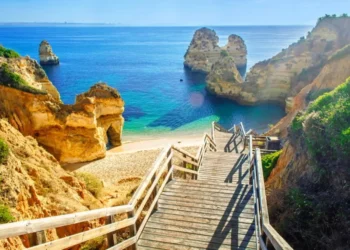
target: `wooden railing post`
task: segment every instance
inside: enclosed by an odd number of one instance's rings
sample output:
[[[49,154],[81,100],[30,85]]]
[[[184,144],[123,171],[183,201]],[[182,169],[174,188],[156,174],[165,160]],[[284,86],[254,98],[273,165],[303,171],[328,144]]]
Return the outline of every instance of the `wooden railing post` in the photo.
[[[168,171],[169,173],[172,167],[172,159],[170,159],[168,163],[167,170],[168,168]],[[173,150],[171,147],[167,154],[167,158],[170,156],[173,151]],[[173,178],[173,173],[171,173],[171,174],[168,181],[169,183]]]
[[[136,236],[137,234],[137,218],[135,218],[135,220],[134,224],[129,227],[130,233],[130,238]],[[133,210],[127,213],[128,217],[129,218],[133,218],[135,215],[135,210]],[[137,250],[137,244],[135,244],[132,246],[130,247],[134,250]]]
[[[47,239],[46,238],[45,232],[43,229],[42,231],[36,232],[36,245],[40,245],[41,244],[46,243]]]
[[[117,241],[117,240],[115,232],[114,232],[107,234],[107,236],[108,246],[111,247],[115,245]],[[115,218],[114,215],[110,215],[112,216],[107,216],[107,219],[106,224],[111,224],[115,222]]]

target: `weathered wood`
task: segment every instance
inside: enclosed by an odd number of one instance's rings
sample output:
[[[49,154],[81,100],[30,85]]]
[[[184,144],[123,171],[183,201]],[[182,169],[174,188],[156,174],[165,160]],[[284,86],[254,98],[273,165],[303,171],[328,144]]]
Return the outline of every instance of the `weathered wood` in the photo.
[[[142,182],[135,192],[128,204],[134,206],[136,205],[141,198],[143,194],[150,182],[152,178],[155,174],[162,162],[166,157],[166,156],[171,149],[172,146],[170,145],[166,147],[165,147],[157,158],[156,160],[146,175],[146,177]]]
[[[150,207],[141,224],[136,235],[136,237],[138,240],[140,236],[151,214],[153,209],[159,198],[164,188],[167,183],[168,180],[172,174],[173,170],[174,169],[171,169],[166,176],[161,186],[157,195],[154,199],[150,206]]]
[[[112,232],[107,234],[107,238],[108,246],[110,247],[115,245],[117,241],[116,240],[116,236],[114,232]],[[115,217],[113,216],[108,216],[106,222],[107,226],[109,224],[113,224],[115,221]]]
[[[40,245],[47,242],[46,235],[45,236],[45,231],[43,230],[44,231],[40,231],[36,233],[36,244],[39,245]]]
[[[107,249],[108,250],[119,250],[124,249],[133,245],[137,242],[137,240],[135,236],[133,237],[128,239],[118,244],[117,245]]]
[[[91,230],[76,234],[63,238],[56,240],[40,245],[29,248],[27,249],[34,250],[58,250],[70,247],[84,242],[91,239],[113,232],[117,230],[128,226],[134,224],[134,218],[131,218],[126,220],[120,221],[100,227],[92,229]]]
[[[183,149],[180,148],[173,145],[172,148],[174,150],[180,153],[181,154],[185,155],[192,159],[193,161],[197,162],[197,158],[188,152]]]
[[[194,166],[198,166],[198,163],[193,161],[188,158],[186,158],[182,156],[177,156],[177,158],[179,158],[181,160]]]
[[[26,221],[15,222],[13,223],[0,225],[0,239],[23,235],[36,232],[59,227],[65,226],[82,222],[96,219],[104,217],[128,212],[132,210],[132,206],[128,205],[124,205],[122,206],[107,208],[98,209],[89,211],[57,216],[45,218]]]
[[[173,168],[176,170],[181,171],[183,172],[192,174],[196,175],[199,173],[196,171],[192,170],[182,167],[175,165],[173,165]]]

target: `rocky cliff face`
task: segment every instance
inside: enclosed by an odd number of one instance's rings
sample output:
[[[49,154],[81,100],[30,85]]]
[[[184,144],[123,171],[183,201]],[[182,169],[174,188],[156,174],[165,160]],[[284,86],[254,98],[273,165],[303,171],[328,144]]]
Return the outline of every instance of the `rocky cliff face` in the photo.
[[[327,61],[318,74],[311,83],[302,88],[296,96],[287,98],[286,103],[287,115],[283,118],[274,126],[270,130],[267,134],[274,135],[279,134],[280,136],[285,137],[287,136],[287,129],[298,112],[304,110],[310,102],[314,100],[319,95],[327,91],[332,90],[345,81],[350,75],[350,45],[346,45],[341,49],[332,54],[327,60]]]
[[[59,64],[59,58],[54,54],[51,45],[45,40],[40,43],[39,50],[40,64],[45,65],[55,65]]]
[[[350,33],[347,28],[350,24],[350,18],[328,18],[320,21],[312,31],[308,34],[307,38],[303,38],[269,60],[256,64],[247,75],[241,95],[238,99],[239,103],[252,104],[269,101],[278,102],[284,106],[288,98],[296,96],[302,88],[311,83],[318,74],[326,62],[329,56],[339,49],[350,43]]]
[[[232,57],[227,55],[228,56],[222,56],[218,61],[214,63],[211,70],[206,79],[207,84],[207,88],[210,92],[219,96],[235,99],[234,98],[240,95],[241,85],[243,81],[241,76]]]
[[[7,121],[0,119],[0,138],[9,146],[10,152],[7,161],[0,165],[1,186],[0,203],[6,205],[9,209],[15,221],[39,218],[52,216],[99,208],[104,205],[90,193],[86,189],[85,185],[74,175],[63,170],[55,158],[38,145],[37,141],[31,137],[25,137],[18,131],[11,126]],[[22,249],[30,246],[31,239],[26,236],[21,238],[17,237],[6,240],[0,240],[0,249]],[[57,231],[53,230],[46,230],[46,237],[51,240],[59,238],[68,232],[77,233],[85,229],[93,226],[89,223],[82,224],[78,224],[74,227],[65,227]]]
[[[246,68],[247,58],[246,60],[247,51],[246,46],[242,38],[236,35],[232,35],[229,37],[227,45],[221,48],[218,44],[219,39],[214,30],[211,30],[207,28],[201,28],[195,32],[194,36],[188,49],[185,55],[185,60],[184,65],[194,71],[209,73],[213,64],[220,58],[221,53],[226,53],[231,56],[234,60],[238,68]]]
[[[121,144],[122,129],[124,120],[122,116],[124,109],[124,102],[116,90],[109,87],[105,84],[98,84],[91,88],[88,92],[77,97],[77,102],[73,105],[66,105],[62,104],[57,91],[38,65],[32,60],[28,58],[22,58],[18,59],[6,59],[7,68],[11,71],[8,78],[0,80],[0,115],[7,118],[12,126],[13,126],[25,135],[32,136],[62,163],[72,163],[88,161],[104,157],[106,152],[106,145],[108,141],[115,147]],[[10,86],[6,81],[12,81]]]

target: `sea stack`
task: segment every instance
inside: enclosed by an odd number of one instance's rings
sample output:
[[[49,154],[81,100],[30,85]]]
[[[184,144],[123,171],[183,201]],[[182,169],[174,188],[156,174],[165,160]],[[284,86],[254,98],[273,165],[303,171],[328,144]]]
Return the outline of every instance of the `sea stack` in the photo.
[[[40,63],[42,65],[55,65],[59,64],[59,59],[53,52],[51,45],[45,40],[40,43],[39,51]]]
[[[223,53],[222,54],[218,61],[214,63],[211,70],[206,79],[208,91],[216,95],[223,97],[230,98],[234,98],[239,96],[242,86],[243,80],[236,66],[234,59],[227,54]]]
[[[194,36],[186,53],[184,57],[185,58],[184,65],[193,71],[198,72],[209,73],[211,69],[213,64],[219,60],[222,53],[226,53],[232,57],[239,69],[240,68],[245,68],[247,60],[246,58],[247,52],[246,46],[242,38],[236,35],[230,35],[227,45],[223,47],[218,46],[219,39],[215,31],[207,28],[201,28],[195,32]]]

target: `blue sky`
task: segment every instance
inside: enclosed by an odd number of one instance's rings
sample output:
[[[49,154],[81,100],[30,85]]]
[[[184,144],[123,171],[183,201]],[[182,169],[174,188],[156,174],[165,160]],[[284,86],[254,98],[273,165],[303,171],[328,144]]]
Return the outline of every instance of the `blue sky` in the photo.
[[[123,25],[144,26],[157,26],[161,25],[168,26],[229,25],[285,25],[302,24],[311,25],[315,24],[317,18],[326,14],[341,14],[347,11],[350,15],[350,0],[1,0],[1,9],[0,22],[68,22],[91,23],[115,23]]]

